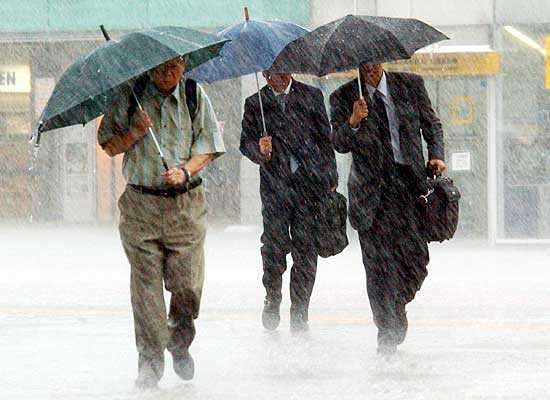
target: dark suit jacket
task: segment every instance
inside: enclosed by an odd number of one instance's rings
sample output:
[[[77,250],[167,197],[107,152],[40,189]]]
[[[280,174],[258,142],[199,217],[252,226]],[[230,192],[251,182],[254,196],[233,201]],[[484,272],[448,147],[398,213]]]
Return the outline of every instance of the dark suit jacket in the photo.
[[[266,162],[260,152],[259,143],[263,131],[259,101],[257,93],[247,98],[245,103],[240,144],[241,153],[255,163],[260,165],[261,187],[262,201],[286,189],[291,174],[290,165],[290,154],[292,154],[302,168],[300,175],[308,179],[303,185],[308,185],[312,191],[320,192],[327,191],[332,187],[337,185],[338,178],[336,168],[335,154],[330,139],[331,130],[322,94],[320,90],[293,79],[288,96],[285,112],[283,112],[272,90],[267,86],[262,87],[261,92],[268,135],[272,136],[273,151],[271,160]]]
[[[377,134],[378,128],[372,119],[367,118],[362,121],[357,132],[352,131],[348,121],[352,113],[354,103],[359,97],[357,81],[353,80],[334,91],[330,97],[331,113],[331,123],[333,128],[332,141],[337,152],[346,153],[351,152],[353,159],[348,183],[349,197],[349,211],[350,221],[355,230],[364,231],[369,229],[380,202],[380,196],[382,184],[382,145]],[[411,167],[412,177],[419,188],[424,187],[426,176],[425,170],[426,166],[422,150],[422,136],[427,143],[429,159],[444,159],[444,147],[442,126],[432,107],[422,78],[415,74],[386,72],[388,89],[394,103],[399,121],[400,146],[406,164]],[[366,96],[368,92],[364,86],[362,91]]]

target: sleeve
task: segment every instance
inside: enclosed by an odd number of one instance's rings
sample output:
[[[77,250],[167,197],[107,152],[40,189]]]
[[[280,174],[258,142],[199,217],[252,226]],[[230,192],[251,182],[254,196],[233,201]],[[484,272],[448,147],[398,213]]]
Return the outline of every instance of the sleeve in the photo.
[[[199,155],[213,154],[216,159],[226,152],[223,139],[213,107],[209,98],[202,87],[197,84],[197,111],[193,121],[194,140],[191,149],[191,157]]]
[[[427,144],[429,160],[436,159],[444,160],[445,156],[444,149],[444,142],[442,125],[433,108],[422,78],[423,77],[417,76],[417,95],[419,107],[420,125],[423,137]]]
[[[332,130],[332,140],[334,148],[341,153],[346,153],[351,151],[352,147],[352,137],[353,133],[347,121],[349,118],[349,112],[338,90],[331,94],[329,99],[330,105],[330,111]]]
[[[128,116],[128,112],[130,89],[124,89],[117,93],[114,98],[107,111],[102,118],[98,132],[98,143],[102,146],[111,139],[116,136],[126,134],[129,132]]]
[[[348,122],[351,115],[351,111],[342,91],[339,89],[330,95],[330,110],[332,130],[331,140],[336,151],[340,153],[347,153],[351,151],[361,153],[366,153],[372,144],[374,135],[368,133],[372,131],[371,121],[368,118],[362,122],[358,129],[352,129]]]
[[[248,98],[245,102],[242,124],[242,128],[240,140],[240,152],[246,157],[256,164],[263,164],[264,158],[260,151],[259,145],[259,141],[261,137],[261,131],[260,122],[257,117],[257,113],[254,108],[249,99]]]

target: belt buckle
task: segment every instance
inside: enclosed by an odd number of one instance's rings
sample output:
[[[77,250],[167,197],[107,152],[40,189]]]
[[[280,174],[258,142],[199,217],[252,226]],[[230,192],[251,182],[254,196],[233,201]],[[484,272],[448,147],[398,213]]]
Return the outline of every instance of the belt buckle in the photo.
[[[175,197],[176,197],[180,194],[175,190],[161,190],[160,195],[161,193],[161,196],[170,198]]]

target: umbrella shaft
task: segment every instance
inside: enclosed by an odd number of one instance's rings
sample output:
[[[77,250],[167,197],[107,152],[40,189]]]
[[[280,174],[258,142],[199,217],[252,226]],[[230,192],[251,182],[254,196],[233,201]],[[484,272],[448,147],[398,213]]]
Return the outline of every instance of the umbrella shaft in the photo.
[[[151,127],[148,128],[149,133],[151,136],[157,149],[159,155],[161,159],[161,161],[166,171],[170,170],[165,159],[165,157],[154,133]]]
[[[164,155],[157,140],[156,136],[154,133],[154,132],[150,126],[148,129],[148,131],[149,133],[153,139],[153,140],[158,152],[161,157],[164,157]]]
[[[358,87],[359,91],[360,99],[363,99],[362,87],[361,82],[361,75],[360,68],[357,68],[358,80]]]
[[[158,153],[160,157],[164,167],[166,171],[169,169],[162,150],[159,144],[155,134],[151,127],[150,128],[149,126],[148,131],[152,138],[156,147]],[[133,89],[132,87],[132,94],[134,97],[136,101],[136,103],[140,111],[144,111],[144,110],[140,102]]]
[[[261,95],[259,81],[258,77],[258,73],[256,71],[255,75],[258,92],[259,101],[261,114],[263,127],[263,136],[267,136],[267,132],[266,128],[264,112],[263,108],[263,104]]]

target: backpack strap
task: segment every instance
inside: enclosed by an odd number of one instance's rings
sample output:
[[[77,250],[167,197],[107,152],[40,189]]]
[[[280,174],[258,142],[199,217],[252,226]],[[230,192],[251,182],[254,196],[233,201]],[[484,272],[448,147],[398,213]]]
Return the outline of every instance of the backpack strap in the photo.
[[[131,94],[129,98],[128,115],[128,124],[131,124],[131,119],[138,108],[136,99],[141,100],[145,89],[150,80],[149,75],[146,73],[137,78],[134,84],[133,90],[135,97]],[[185,79],[185,92],[187,107],[188,107],[191,120],[193,120],[197,113],[198,105],[197,82],[191,79]]]
[[[185,79],[185,92],[187,107],[188,107],[191,120],[193,121],[196,116],[198,107],[197,83],[195,80],[189,79]]]
[[[128,110],[127,115],[128,113],[128,125],[130,126],[132,118],[138,107],[136,99],[141,100],[145,89],[150,79],[148,74],[146,73],[137,78],[132,89],[135,96],[130,93]]]

